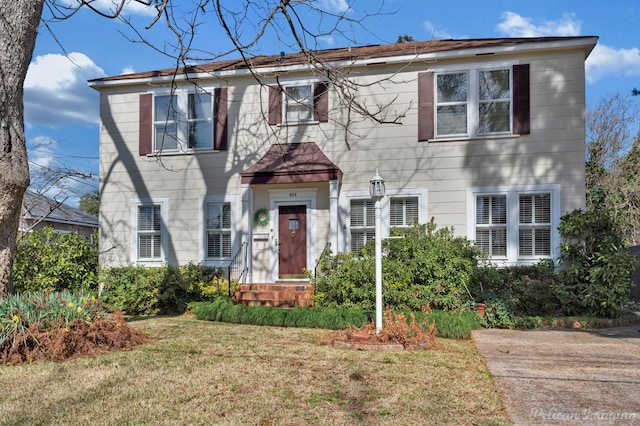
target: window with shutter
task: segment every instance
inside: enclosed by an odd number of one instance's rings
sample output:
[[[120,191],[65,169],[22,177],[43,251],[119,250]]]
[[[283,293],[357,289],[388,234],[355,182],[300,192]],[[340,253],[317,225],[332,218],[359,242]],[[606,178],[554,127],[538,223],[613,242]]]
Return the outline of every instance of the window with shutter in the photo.
[[[214,90],[176,90],[172,92],[161,92],[153,94],[144,94],[140,96],[140,131],[139,152],[141,156],[153,153],[160,153],[192,152],[206,150],[227,150],[227,88],[219,88]]]
[[[284,124],[294,125],[307,123],[322,122],[328,122],[328,84],[324,82],[307,82],[303,83],[298,82],[294,83],[284,83],[280,86],[271,86],[269,89],[269,98],[268,121],[270,125],[283,124],[283,116],[284,118]]]
[[[439,72],[421,72],[418,77],[418,140],[428,140],[436,138],[448,138],[473,137],[497,134],[526,134],[530,133],[529,76],[529,64],[524,64],[506,68],[497,68],[471,67],[465,70],[450,70]]]

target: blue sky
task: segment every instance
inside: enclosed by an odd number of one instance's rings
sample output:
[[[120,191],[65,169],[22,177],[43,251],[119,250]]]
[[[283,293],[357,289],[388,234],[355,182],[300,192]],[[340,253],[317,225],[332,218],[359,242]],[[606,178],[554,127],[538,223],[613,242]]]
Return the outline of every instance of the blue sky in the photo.
[[[587,76],[587,105],[590,109],[603,97],[615,94],[630,95],[631,89],[640,85],[640,4],[635,0],[600,1],[594,0],[480,1],[387,0],[383,3],[372,0],[315,0],[324,7],[340,12],[351,6],[350,17],[366,11],[372,13],[381,7],[382,13],[366,18],[363,28],[353,24],[345,33],[351,40],[328,37],[319,40],[317,48],[345,47],[353,42],[360,45],[394,43],[400,35],[408,34],[417,40],[449,38],[481,38],[535,36],[599,36],[599,43],[586,62]],[[88,87],[87,80],[104,76],[172,67],[176,62],[141,43],[133,43],[124,36],[134,37],[130,29],[121,22],[101,17],[89,10],[81,10],[69,19],[41,26],[32,61],[25,83],[25,126],[30,159],[33,168],[61,166],[93,174],[95,178],[87,182],[68,181],[67,204],[76,205],[79,195],[98,188],[99,122],[99,94]],[[145,36],[160,45],[171,39],[160,21],[149,32],[143,28],[153,19],[149,9],[130,3],[124,11]],[[215,25],[201,28],[197,43],[213,53],[226,51],[230,46],[221,30]],[[258,54],[275,54],[289,49],[290,40],[281,40],[269,35]],[[95,4],[107,9],[113,0],[95,0]],[[59,3],[73,4],[76,0],[55,0]],[[189,4],[191,0],[183,0],[175,4]],[[227,4],[240,3],[234,0]],[[633,101],[640,103],[640,97]]]

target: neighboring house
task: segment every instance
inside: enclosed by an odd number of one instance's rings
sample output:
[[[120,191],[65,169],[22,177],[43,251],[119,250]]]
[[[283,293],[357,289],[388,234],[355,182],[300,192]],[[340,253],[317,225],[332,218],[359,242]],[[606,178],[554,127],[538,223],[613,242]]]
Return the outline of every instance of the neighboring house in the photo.
[[[24,195],[22,209],[22,215],[20,225],[20,232],[28,232],[32,230],[40,230],[48,226],[52,227],[57,232],[75,232],[90,239],[98,229],[98,217],[58,201],[53,200],[41,194],[38,194],[28,190]]]
[[[445,40],[335,49],[315,52],[326,62],[337,65],[360,86],[355,96],[360,104],[387,106],[387,119],[399,117],[399,123],[379,123],[360,117],[340,100],[335,84],[310,71],[302,53],[250,58],[251,71],[243,60],[230,60],[186,68],[154,71],[95,79],[89,85],[100,92],[101,127],[100,142],[101,213],[100,218],[101,266],[185,264],[191,261],[226,267],[244,246],[250,282],[274,283],[302,277],[303,269],[313,269],[325,246],[341,253],[357,249],[374,237],[374,205],[367,188],[377,169],[386,182],[386,196],[382,201],[382,234],[388,235],[391,227],[407,227],[415,220],[425,224],[433,216],[438,226],[454,226],[456,234],[470,238],[499,265],[529,264],[559,255],[558,223],[562,214],[585,206],[585,60],[596,44],[598,37],[547,37],[541,38]]]

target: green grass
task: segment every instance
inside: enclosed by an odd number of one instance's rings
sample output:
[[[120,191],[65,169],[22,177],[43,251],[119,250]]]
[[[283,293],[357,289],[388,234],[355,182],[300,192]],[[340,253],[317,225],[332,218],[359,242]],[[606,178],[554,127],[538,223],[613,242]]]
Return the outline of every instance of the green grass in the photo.
[[[502,402],[483,361],[471,341],[441,339],[442,349],[435,351],[375,352],[340,349],[318,343],[329,330],[254,326],[194,320],[188,317],[158,318],[136,319],[132,325],[153,337],[153,341],[134,349],[60,363],[36,363],[25,365],[0,367],[0,388],[4,390],[0,403],[0,424],[105,424],[153,424],[174,425],[197,424],[243,425],[354,424],[477,424],[481,425],[510,424]]]

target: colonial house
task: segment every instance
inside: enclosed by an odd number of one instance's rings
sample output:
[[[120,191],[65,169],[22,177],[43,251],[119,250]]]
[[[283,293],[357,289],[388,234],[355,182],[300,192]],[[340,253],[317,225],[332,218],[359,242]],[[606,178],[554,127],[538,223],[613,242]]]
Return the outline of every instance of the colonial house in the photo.
[[[457,234],[470,238],[498,265],[527,264],[559,256],[558,223],[562,214],[585,206],[585,60],[597,43],[597,36],[440,40],[313,51],[313,60],[303,53],[287,53],[94,79],[89,85],[100,92],[101,129],[100,134],[100,261],[102,266],[184,264],[195,261],[217,266],[240,265],[242,282],[278,285],[304,281],[304,269],[312,270],[324,249],[339,253],[357,249],[374,237],[374,203],[367,188],[377,170],[385,181],[386,193],[381,202],[382,235],[388,235],[391,228],[434,220],[438,226],[453,226]]]

